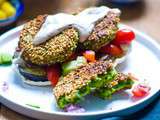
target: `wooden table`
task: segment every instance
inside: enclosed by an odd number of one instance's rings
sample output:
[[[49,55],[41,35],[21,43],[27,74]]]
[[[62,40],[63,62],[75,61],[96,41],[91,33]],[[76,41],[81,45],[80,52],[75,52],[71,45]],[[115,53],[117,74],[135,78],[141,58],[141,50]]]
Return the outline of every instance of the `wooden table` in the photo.
[[[160,44],[160,18],[159,14],[160,10],[160,0],[153,0],[155,1],[147,0],[141,0],[142,2],[136,5],[132,5],[128,7],[123,8],[122,11],[123,12],[122,17],[122,22],[139,30],[144,32],[152,37]],[[26,6],[24,14],[20,19],[19,24],[21,24],[25,22],[27,20],[36,16],[37,15],[45,13],[54,13],[58,11],[66,11],[68,12],[77,11],[79,5],[82,6],[88,7],[90,4],[93,5],[96,3],[95,0],[90,0],[90,2],[86,2],[86,0],[76,0],[78,2],[76,3],[75,4],[75,0],[66,0],[45,0],[45,3],[44,0],[24,0],[24,2]],[[30,118],[19,114],[13,111],[2,105],[0,107],[0,120],[34,120]],[[104,4],[108,5],[110,4],[106,3]]]

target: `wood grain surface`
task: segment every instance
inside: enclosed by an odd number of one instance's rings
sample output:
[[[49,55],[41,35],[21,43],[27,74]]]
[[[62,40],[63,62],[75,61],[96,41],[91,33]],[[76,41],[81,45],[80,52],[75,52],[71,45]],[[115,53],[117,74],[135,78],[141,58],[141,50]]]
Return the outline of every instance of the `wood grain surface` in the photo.
[[[135,5],[125,6],[120,6],[120,7],[122,11],[122,22],[139,30],[144,32],[155,39],[160,45],[160,14],[159,16],[160,8],[160,0],[140,0],[141,2]],[[99,1],[93,0],[88,0],[90,1],[84,0],[36,0],[23,0],[25,4],[25,11],[23,15],[20,19],[17,25],[21,24],[38,15],[41,14],[49,13],[50,14],[55,13],[60,11],[73,12],[77,11],[83,8],[88,6],[97,4],[100,5],[104,4],[110,6],[111,4],[104,2],[100,0]],[[0,120],[34,120],[30,118],[19,114],[2,105],[0,107]]]

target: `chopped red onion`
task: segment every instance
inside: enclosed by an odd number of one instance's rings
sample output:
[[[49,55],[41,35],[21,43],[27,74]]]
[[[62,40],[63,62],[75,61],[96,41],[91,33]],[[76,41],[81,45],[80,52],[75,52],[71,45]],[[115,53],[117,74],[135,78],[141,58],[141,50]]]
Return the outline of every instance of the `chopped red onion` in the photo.
[[[7,82],[5,80],[2,85],[2,89],[3,91],[7,91],[9,87]]]
[[[22,50],[18,47],[16,47],[16,52],[20,52]]]
[[[78,105],[75,105],[71,104],[64,108],[64,111],[67,112],[80,113],[85,112],[85,109]]]

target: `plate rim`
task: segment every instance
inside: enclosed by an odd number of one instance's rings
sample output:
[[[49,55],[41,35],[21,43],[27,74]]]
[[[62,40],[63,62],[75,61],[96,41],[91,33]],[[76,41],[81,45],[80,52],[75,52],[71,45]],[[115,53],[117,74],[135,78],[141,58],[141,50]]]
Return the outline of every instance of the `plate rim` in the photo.
[[[151,96],[148,96],[146,97],[142,100],[137,102],[126,108],[123,108],[119,110],[106,111],[106,110],[90,112],[80,113],[76,114],[78,113],[69,113],[57,111],[49,112],[43,111],[35,108],[31,108],[31,107],[15,103],[16,102],[13,102],[9,99],[8,99],[2,95],[0,95],[0,101],[3,105],[4,101],[2,100],[6,100],[6,102],[10,102],[10,103],[18,106],[23,108],[24,109],[28,109],[32,111],[38,112],[46,114],[54,115],[69,116],[92,116],[101,115],[112,114],[120,112],[125,110],[130,109],[135,106],[136,106],[146,103],[148,101],[160,92],[160,88],[156,90],[155,89],[154,94],[153,92]],[[127,25],[121,24],[119,25],[122,27],[126,27],[132,30],[136,33],[136,35],[143,37],[145,40],[146,38],[148,43],[149,42],[158,49],[159,54],[160,52],[160,46],[158,42],[149,36],[147,34],[136,29]],[[1,42],[9,36],[16,33],[17,32],[18,32],[22,29],[24,25],[22,25],[17,27],[16,27],[13,29],[5,33],[0,36],[0,42]],[[16,111],[15,108],[14,110]],[[8,106],[7,104],[6,106]],[[2,98],[4,99],[1,99]]]

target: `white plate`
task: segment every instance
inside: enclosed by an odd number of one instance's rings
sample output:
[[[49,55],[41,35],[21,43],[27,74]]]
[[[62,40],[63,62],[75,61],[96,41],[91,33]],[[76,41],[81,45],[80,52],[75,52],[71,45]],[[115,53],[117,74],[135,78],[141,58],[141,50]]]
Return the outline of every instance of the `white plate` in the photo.
[[[114,95],[112,99],[108,100],[102,100],[98,98],[91,96],[87,96],[85,101],[80,104],[86,109],[86,113],[67,113],[63,112],[57,108],[54,96],[53,96],[51,87],[38,87],[25,85],[19,77],[14,71],[12,66],[0,66],[0,95],[1,93],[0,101],[1,103],[18,112],[28,116],[36,118],[49,120],[58,119],[66,119],[64,120],[71,119],[92,119],[96,118],[96,119],[104,117],[113,116],[118,116],[127,115],[131,113],[135,112],[142,108],[151,102],[158,94],[160,90],[160,82],[159,78],[160,68],[160,48],[157,43],[145,34],[138,31],[134,29],[130,28],[136,33],[136,41],[133,42],[132,46],[132,50],[128,56],[124,63],[123,63],[117,68],[124,72],[130,72],[135,74],[141,80],[146,79],[149,81],[151,88],[150,94],[146,97],[142,99],[134,101],[131,97],[130,91],[124,91]],[[0,52],[7,52],[13,54],[14,50],[17,45],[18,40],[19,32],[22,28],[22,25],[6,33],[0,37]],[[2,87],[5,80],[8,85],[8,89],[4,91]],[[31,104],[40,106],[40,108],[36,108],[28,106],[27,104]],[[128,26],[121,25],[121,27],[126,27]]]

